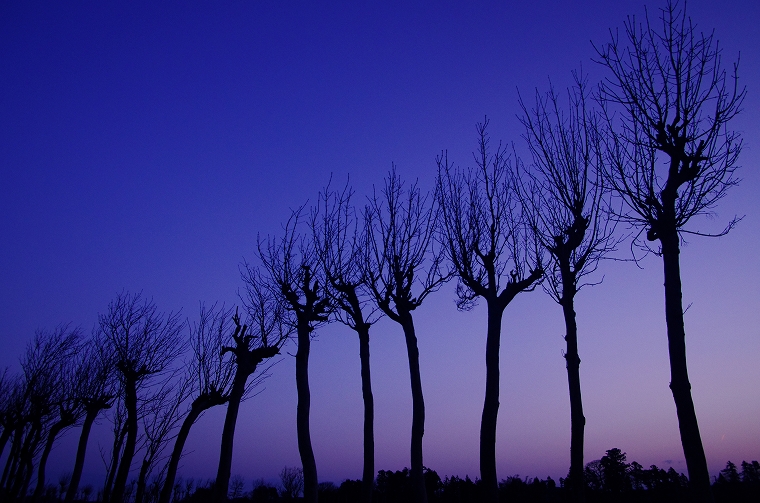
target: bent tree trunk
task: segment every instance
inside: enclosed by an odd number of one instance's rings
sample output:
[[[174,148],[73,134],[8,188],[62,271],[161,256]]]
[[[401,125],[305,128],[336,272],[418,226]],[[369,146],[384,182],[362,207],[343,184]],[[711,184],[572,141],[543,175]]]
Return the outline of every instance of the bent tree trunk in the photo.
[[[408,313],[400,313],[399,319],[404,332],[408,356],[413,407],[411,441],[411,477],[412,491],[417,503],[427,503],[427,495],[424,482],[423,465],[423,442],[425,415],[425,411],[420,369],[418,345],[412,315]]]
[[[59,433],[65,428],[71,424],[73,424],[73,421],[62,420],[51,426],[46,443],[39,461],[38,468],[37,481],[33,496],[32,501],[38,501],[43,494],[46,474],[46,464],[53,445]]]
[[[227,401],[221,397],[215,401],[206,394],[204,394],[195,399],[188,414],[185,418],[177,435],[171,457],[167,467],[166,475],[159,499],[159,503],[170,503],[172,492],[180,459],[191,428],[202,412],[216,405],[221,405]]]
[[[6,426],[3,430],[2,434],[0,436],[0,456],[1,458],[4,451],[4,448],[6,444],[10,437],[12,429],[10,428],[6,425]]]
[[[374,483],[374,431],[373,427],[374,415],[374,401],[371,387],[370,364],[369,331],[367,325],[363,325],[356,328],[359,333],[360,347],[360,361],[361,371],[362,393],[364,405],[364,460],[362,486],[362,495],[364,503],[371,503]]]
[[[74,468],[69,486],[65,498],[66,503],[72,502],[77,492],[83,469],[88,439],[91,429],[93,423],[101,409],[99,408],[88,408],[82,428],[78,445]]]
[[[488,302],[486,353],[486,385],[481,424],[480,441],[480,462],[481,480],[483,481],[485,502],[498,503],[498,487],[496,467],[496,435],[500,388],[499,383],[500,372],[499,365],[499,355],[501,328],[503,310],[494,299]]]
[[[127,412],[126,427],[126,440],[111,494],[111,503],[122,503],[128,477],[136,446],[138,424],[137,417],[137,398],[136,383],[128,380],[125,384],[125,396],[124,401]]]
[[[231,472],[231,467],[233,450],[234,434],[240,405],[245,389],[247,379],[250,374],[238,366],[231,392],[224,424],[222,438],[220,454],[220,458],[216,480],[214,485],[215,501],[225,501],[227,498],[227,494]]]
[[[143,503],[146,487],[147,472],[150,467],[150,463],[145,459],[143,459],[139,473],[135,492],[134,503]]]
[[[108,469],[106,480],[103,491],[103,502],[110,502],[111,494],[113,487],[115,478],[119,465],[119,461],[123,443],[126,436],[128,426],[126,423],[118,432],[115,436],[112,450],[111,463]]]
[[[309,420],[310,414],[310,393],[308,375],[308,369],[310,346],[310,338],[311,328],[308,322],[299,320],[297,328],[298,346],[296,354],[297,416],[297,436],[299,452],[302,464],[304,480],[304,500],[308,503],[316,503],[318,499],[318,480],[316,464],[311,441]]]
[[[565,355],[569,389],[571,417],[571,443],[570,452],[571,458],[569,482],[572,501],[581,502],[585,501],[584,458],[584,440],[585,418],[583,411],[579,371],[580,359],[578,352],[576,314],[574,310],[574,304],[575,286],[573,281],[565,280],[563,270],[563,295],[561,303],[566,327],[566,351]]]
[[[664,270],[665,308],[671,375],[670,385],[677,411],[681,439],[688,472],[693,501],[713,502],[709,474],[692,397],[686,362],[685,333],[682,302],[682,291],[679,258],[679,236],[674,227],[671,231],[660,235]]]

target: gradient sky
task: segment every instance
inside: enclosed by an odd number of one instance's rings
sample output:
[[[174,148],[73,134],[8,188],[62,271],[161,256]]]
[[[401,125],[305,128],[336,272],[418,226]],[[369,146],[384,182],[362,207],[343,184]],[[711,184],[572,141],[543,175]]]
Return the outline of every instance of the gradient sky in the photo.
[[[118,291],[142,291],[161,308],[195,319],[199,301],[237,303],[240,261],[255,259],[256,236],[278,233],[291,209],[312,200],[331,175],[341,183],[349,173],[359,196],[369,194],[395,162],[402,177],[432,187],[436,155],[445,149],[456,164],[470,166],[476,138],[475,124],[488,115],[493,139],[512,143],[527,160],[518,120],[517,88],[528,98],[551,79],[560,88],[581,65],[594,79],[601,75],[591,42],[604,43],[629,14],[644,15],[642,0],[543,2],[254,2],[2,2],[0,14],[0,365],[18,369],[18,357],[36,330],[68,321],[89,331]],[[740,77],[748,92],[743,111],[731,124],[744,138],[739,185],[721,202],[715,218],[696,221],[694,228],[717,231],[734,215],[747,215],[731,234],[718,239],[692,238],[681,254],[690,377],[708,463],[713,475],[731,461],[760,459],[760,177],[757,170],[760,153],[760,2],[691,0],[688,9],[701,29],[717,31],[726,67],[741,53]],[[600,458],[608,448],[619,447],[640,464],[685,469],[669,382],[661,265],[655,256],[640,263],[604,263],[599,269],[603,284],[583,290],[577,298],[582,387],[586,417],[586,461]],[[541,291],[519,295],[504,314],[497,456],[498,476],[565,476],[569,465],[569,413],[561,310]],[[452,283],[428,299],[416,315],[427,417],[423,461],[441,475],[478,476],[478,438],[484,386],[485,311],[456,312]],[[312,438],[321,481],[362,477],[362,409],[357,336],[337,324],[318,331],[311,358]],[[232,474],[275,480],[282,466],[299,466],[295,424],[294,345],[288,345],[261,394],[242,404],[237,430]],[[409,465],[411,402],[404,338],[398,326],[384,319],[373,328],[371,345],[376,414],[376,468],[397,470]],[[191,433],[182,475],[207,478],[215,475],[224,409],[208,412]],[[85,478],[99,486],[105,474],[97,447],[109,448],[108,420],[102,419],[90,442]],[[51,480],[73,466],[76,429],[57,445],[49,469]],[[663,2],[647,2],[652,12]]]

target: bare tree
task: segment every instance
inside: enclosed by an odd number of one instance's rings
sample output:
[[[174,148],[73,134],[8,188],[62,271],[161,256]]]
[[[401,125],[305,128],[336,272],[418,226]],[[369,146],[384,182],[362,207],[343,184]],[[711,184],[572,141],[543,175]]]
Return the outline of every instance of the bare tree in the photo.
[[[163,381],[146,400],[145,411],[142,417],[143,421],[144,441],[141,449],[143,456],[137,480],[134,503],[142,503],[149,488],[148,481],[166,446],[182,417],[181,408],[189,396],[193,385],[187,374],[178,370]],[[163,474],[163,470],[153,478],[160,480]]]
[[[602,177],[603,143],[599,133],[597,114],[589,108],[588,86],[582,75],[575,73],[575,86],[567,90],[567,109],[560,104],[560,98],[553,88],[544,94],[536,91],[535,106],[530,108],[520,99],[523,112],[521,120],[526,130],[525,136],[534,162],[518,179],[521,199],[526,206],[531,225],[543,248],[549,252],[550,259],[543,284],[544,290],[562,307],[566,330],[566,350],[564,355],[568,376],[571,416],[571,454],[570,473],[566,484],[576,501],[584,501],[584,438],[585,418],[583,412],[580,378],[576,315],[574,300],[579,290],[588,283],[585,278],[596,271],[599,261],[616,247],[617,241],[614,237],[615,223],[609,216],[609,191],[605,190]]]
[[[488,119],[477,125],[478,139],[478,152],[474,154],[476,169],[454,170],[445,154],[438,157],[438,197],[441,210],[441,239],[446,255],[458,275],[457,293],[459,310],[470,310],[479,298],[485,299],[487,307],[486,367],[486,386],[480,433],[480,468],[487,501],[498,502],[498,489],[496,467],[496,432],[499,402],[499,353],[503,313],[508,304],[521,292],[533,290],[543,275],[541,257],[523,213],[515,185],[515,175],[510,158],[500,144],[494,153],[489,150]]]
[[[102,447],[100,453],[106,469],[106,477],[104,485],[102,501],[106,502],[110,501],[110,497],[122,455],[125,439],[127,435],[128,428],[126,420],[126,413],[123,396],[116,396],[116,406],[112,411],[111,416],[113,437],[113,441],[110,454],[107,459]]]
[[[364,502],[371,503],[374,484],[374,404],[371,382],[369,328],[377,320],[376,309],[370,304],[371,298],[367,290],[366,277],[362,268],[363,250],[362,235],[355,209],[350,202],[353,192],[348,185],[340,192],[330,190],[329,186],[319,195],[319,205],[312,211],[311,224],[313,238],[320,262],[331,287],[331,302],[335,308],[334,312],[336,319],[356,332],[359,340],[360,368],[364,414],[363,441],[364,449],[362,491]]]
[[[296,366],[297,408],[297,432],[299,452],[303,469],[305,502],[314,503],[318,502],[318,480],[316,463],[311,442],[309,422],[310,408],[310,393],[308,375],[308,368],[311,338],[316,327],[328,321],[331,308],[327,282],[321,269],[313,243],[307,238],[297,233],[302,207],[292,213],[284,228],[284,235],[279,239],[267,239],[266,243],[259,241],[259,255],[273,282],[274,290],[279,297],[279,301],[290,315],[290,324],[295,328],[297,336]]]
[[[658,242],[659,246],[650,250],[663,258],[666,318],[671,374],[670,387],[675,401],[682,444],[695,501],[711,501],[710,480],[691,393],[686,361],[685,335],[679,257],[683,234],[709,235],[686,226],[693,217],[711,213],[717,203],[738,180],[734,174],[742,143],[739,133],[728,129],[728,122],[739,113],[746,90],[738,85],[737,60],[729,74],[721,65],[721,51],[714,34],[699,31],[686,14],[684,4],[669,0],[657,21],[651,22],[648,16],[639,24],[634,17],[626,20],[624,42],[614,33],[610,42],[596,48],[599,61],[611,74],[601,84],[599,97],[608,121],[607,137],[610,153],[610,166],[606,173],[609,183],[628,208],[617,217],[640,230],[634,242],[650,249],[648,243]],[[738,221],[735,217],[719,235],[728,233]],[[648,241],[638,239],[643,233]]]
[[[111,407],[116,394],[115,370],[110,363],[110,359],[103,353],[103,340],[94,336],[83,345],[77,357],[77,366],[74,391],[84,410],[84,417],[78,445],[74,468],[66,495],[66,502],[72,502],[77,495],[85,460],[87,444],[93,423],[101,412]]]
[[[126,437],[110,497],[111,503],[120,503],[124,500],[127,481],[137,444],[138,428],[138,395],[150,384],[150,379],[166,372],[173,361],[185,349],[180,336],[183,326],[177,313],[162,314],[158,312],[153,300],[143,299],[141,294],[130,294],[125,292],[118,295],[110,304],[107,314],[99,315],[99,327],[100,335],[107,344],[106,351],[111,352],[118,377],[126,413],[125,429]]]
[[[235,365],[231,358],[227,358],[222,350],[228,335],[233,332],[233,310],[215,304],[208,308],[201,304],[199,321],[193,325],[189,324],[193,357],[189,365],[189,382],[194,388],[190,391],[195,394],[175,440],[173,451],[168,465],[159,503],[169,503],[183,449],[191,428],[203,412],[215,406],[222,405],[229,402],[235,369]]]
[[[419,362],[419,353],[412,311],[420,306],[427,296],[438,289],[450,275],[441,269],[442,256],[434,248],[434,235],[438,214],[435,198],[422,194],[416,183],[412,184],[406,189],[394,166],[385,180],[384,186],[379,195],[375,193],[365,209],[366,249],[363,267],[369,289],[380,310],[392,320],[401,326],[405,337],[410,374],[413,409],[411,443],[411,481],[416,501],[423,503],[428,501],[423,476],[423,455],[422,442],[424,433],[425,409]]]
[[[46,460],[56,436],[64,427],[56,427],[58,407],[65,395],[63,390],[66,374],[64,370],[74,355],[79,343],[80,334],[78,329],[70,329],[68,325],[63,324],[50,331],[39,330],[28,347],[21,362],[23,375],[22,400],[17,411],[13,445],[8,460],[10,464],[3,476],[5,496],[9,501],[26,495],[32,477],[35,459],[41,455],[38,476],[44,477]]]
[[[7,379],[7,387],[3,390],[8,392],[2,396],[4,429],[3,436],[11,442],[9,451],[0,481],[0,495],[8,499],[9,483],[15,472],[21,448],[29,404],[26,398],[27,387],[23,373],[14,374]]]
[[[222,346],[221,356],[229,352],[234,356],[235,372],[229,396],[221,443],[220,458],[214,489],[216,499],[221,501],[227,498],[232,462],[233,445],[236,423],[240,404],[249,388],[248,380],[262,362],[279,354],[280,348],[287,338],[288,332],[282,324],[282,308],[277,302],[264,278],[259,273],[257,269],[247,266],[242,276],[246,284],[249,324],[242,324],[237,312],[232,317],[235,328],[231,336],[234,346]],[[265,377],[268,373],[262,372],[259,378]]]
[[[12,435],[17,420],[16,405],[20,400],[19,398],[21,385],[21,377],[13,373],[6,367],[0,377],[0,426],[3,430],[0,434],[0,457],[2,457],[5,446]]]
[[[300,468],[294,467],[285,467],[280,471],[280,476],[282,491],[282,495],[285,500],[295,500],[302,491],[304,487],[304,477],[303,472]]]
[[[78,369],[76,358],[76,354],[82,350],[79,341],[81,337],[79,329],[75,329],[72,333],[76,339],[75,345],[69,350],[68,358],[59,362],[57,367],[46,369],[55,379],[49,399],[54,410],[47,432],[47,437],[38,464],[36,486],[33,495],[32,501],[37,501],[43,494],[45,488],[46,468],[48,458],[55,442],[62,433],[73,426],[82,419],[85,413],[83,403],[79,400],[76,390],[77,373]]]

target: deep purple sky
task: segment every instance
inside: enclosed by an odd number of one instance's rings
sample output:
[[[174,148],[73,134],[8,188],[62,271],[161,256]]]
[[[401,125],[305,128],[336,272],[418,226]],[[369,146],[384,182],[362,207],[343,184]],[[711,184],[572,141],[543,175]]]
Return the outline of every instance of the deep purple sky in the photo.
[[[346,2],[340,6],[309,2],[229,2],[224,6],[183,2],[1,3],[0,14],[0,366],[18,367],[18,357],[36,329],[70,322],[89,331],[115,294],[125,289],[152,297],[160,309],[195,318],[199,301],[237,303],[240,261],[255,259],[256,236],[277,233],[290,210],[314,198],[331,175],[340,182],[349,174],[359,195],[368,194],[395,162],[401,175],[430,188],[435,172],[435,156],[445,149],[457,164],[470,165],[475,144],[475,123],[489,115],[493,139],[512,143],[526,157],[518,121],[517,88],[527,97],[551,80],[563,87],[580,64],[596,79],[591,41],[603,44],[629,14],[643,15],[643,1],[585,1],[479,2],[476,3]],[[688,357],[694,398],[711,472],[716,473],[728,461],[760,459],[760,221],[759,208],[760,6],[756,1],[691,1],[688,8],[700,27],[717,30],[727,67],[741,51],[740,77],[748,92],[743,112],[731,125],[743,134],[742,183],[721,202],[716,219],[694,222],[699,229],[716,230],[735,214],[747,216],[730,235],[719,239],[691,238],[682,255]],[[685,471],[669,381],[660,261],[649,256],[641,270],[631,263],[606,263],[600,269],[604,284],[582,291],[578,299],[581,372],[586,418],[586,462],[601,457],[606,449],[619,446],[631,460]],[[569,417],[561,310],[541,291],[520,295],[505,312],[502,346],[502,389],[497,448],[498,475],[565,476],[569,462]],[[442,475],[478,476],[478,435],[484,383],[484,309],[457,313],[449,285],[418,309],[417,321],[426,405],[425,464]],[[361,402],[357,337],[341,325],[321,329],[311,351],[312,436],[321,481],[361,477]],[[232,471],[248,478],[275,479],[282,467],[299,465],[296,441],[294,359],[285,354],[262,393],[242,405]],[[408,465],[411,402],[403,337],[397,325],[384,320],[372,330],[372,358],[376,411],[376,468],[396,470]],[[191,434],[183,475],[207,478],[215,475],[223,409],[205,415]],[[86,478],[101,485],[104,472],[97,445],[108,448],[108,422],[104,419],[90,444]],[[77,431],[72,431],[54,452],[50,476],[72,469]]]

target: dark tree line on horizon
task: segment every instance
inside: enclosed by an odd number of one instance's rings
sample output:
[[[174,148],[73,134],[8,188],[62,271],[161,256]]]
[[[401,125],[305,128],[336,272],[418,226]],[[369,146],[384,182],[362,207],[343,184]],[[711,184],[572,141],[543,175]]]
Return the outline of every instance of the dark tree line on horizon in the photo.
[[[239,307],[201,305],[198,319],[183,321],[178,313],[163,313],[142,293],[121,292],[114,297],[87,338],[82,329],[64,325],[37,332],[21,358],[20,372],[3,371],[0,381],[0,501],[80,500],[85,492],[79,488],[91,426],[100,415],[108,415],[114,440],[104,457],[106,476],[97,498],[108,503],[235,500],[242,491],[231,467],[239,405],[269,373],[270,363],[292,339],[296,346],[297,436],[301,467],[298,473],[282,470],[283,490],[254,489],[250,498],[294,498],[301,492],[305,501],[384,501],[566,501],[734,501],[760,493],[760,465],[743,462],[741,475],[731,462],[711,484],[687,372],[679,253],[684,235],[711,235],[688,225],[693,217],[709,214],[737,181],[734,173],[742,144],[740,135],[727,125],[740,110],[746,91],[738,85],[736,62],[729,73],[721,65],[721,52],[713,34],[698,31],[679,1],[668,0],[658,19],[626,20],[622,37],[612,32],[610,42],[595,46],[597,62],[608,74],[596,87],[580,72],[566,93],[536,90],[534,104],[520,98],[521,120],[530,157],[527,162],[488,135],[488,118],[477,125],[474,167],[459,168],[444,152],[438,157],[434,191],[424,192],[417,182],[404,181],[394,166],[377,189],[359,206],[349,181],[341,190],[327,183],[313,207],[293,210],[279,236],[259,237],[255,259],[240,266],[244,289]],[[625,453],[611,448],[602,459],[584,464],[585,418],[583,414],[578,346],[575,299],[582,287],[602,282],[595,270],[622,243],[662,258],[671,383],[688,476],[626,462]],[[505,311],[516,296],[540,287],[557,302],[564,316],[571,433],[569,473],[560,483],[512,477],[499,481],[495,464],[500,375],[499,351]],[[423,464],[425,409],[414,311],[448,280],[456,280],[457,308],[469,311],[481,300],[486,310],[485,385],[480,434],[480,479],[441,478]],[[320,484],[309,428],[310,411],[309,360],[315,330],[336,320],[357,332],[363,405],[363,478],[336,488]],[[370,364],[370,328],[382,316],[395,322],[406,343],[412,401],[410,468],[400,472],[375,471],[374,410]],[[210,486],[182,492],[177,469],[191,428],[206,410],[226,406],[217,474]],[[81,434],[67,490],[50,491],[45,466],[57,439],[75,427]],[[738,221],[735,217],[717,236],[729,232]]]

